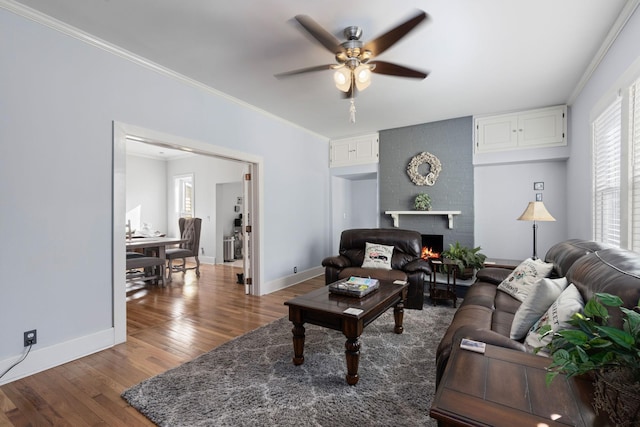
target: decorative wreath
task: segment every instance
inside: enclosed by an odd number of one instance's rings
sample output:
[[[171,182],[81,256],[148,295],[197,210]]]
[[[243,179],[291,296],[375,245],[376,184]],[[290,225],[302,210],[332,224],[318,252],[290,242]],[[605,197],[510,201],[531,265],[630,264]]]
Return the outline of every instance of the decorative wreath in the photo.
[[[433,186],[435,183],[442,169],[440,160],[433,154],[426,152],[422,152],[412,158],[407,167],[407,172],[412,182],[416,185],[426,185]],[[425,163],[429,163],[430,168],[429,172],[423,176],[418,171],[418,167]]]

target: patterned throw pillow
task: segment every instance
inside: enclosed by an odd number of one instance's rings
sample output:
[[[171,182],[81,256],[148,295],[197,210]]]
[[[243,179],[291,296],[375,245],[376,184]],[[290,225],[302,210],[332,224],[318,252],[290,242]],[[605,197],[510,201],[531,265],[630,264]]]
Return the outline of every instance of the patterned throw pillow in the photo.
[[[533,326],[528,333],[525,339],[525,345],[532,349],[544,347],[551,342],[553,335],[551,332],[542,336],[540,333],[541,328],[546,325],[550,325],[553,332],[563,329],[573,328],[568,322],[574,314],[583,310],[584,306],[584,302],[577,288],[571,283],[560,295],[556,301],[552,304],[546,312]],[[543,349],[537,354],[547,356],[548,352]]]
[[[366,242],[365,249],[365,254],[362,268],[373,268],[391,270],[391,262],[394,246],[388,246]]]
[[[509,275],[497,288],[507,293],[522,302],[535,284],[541,279],[547,277],[550,273],[553,267],[553,263],[546,263],[539,259],[534,260],[530,258],[525,260],[515,269]]]
[[[524,301],[516,312],[511,328],[510,335],[510,339],[521,340],[535,323],[557,299],[565,288],[569,285],[566,278],[552,279],[545,278],[538,281],[533,287]]]

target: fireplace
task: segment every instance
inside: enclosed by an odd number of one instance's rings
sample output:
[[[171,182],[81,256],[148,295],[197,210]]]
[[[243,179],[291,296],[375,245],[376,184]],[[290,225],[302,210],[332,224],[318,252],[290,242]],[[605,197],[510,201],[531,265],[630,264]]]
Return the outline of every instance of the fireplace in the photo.
[[[422,234],[422,258],[427,259],[436,259],[440,258],[440,255],[444,249],[443,235]]]

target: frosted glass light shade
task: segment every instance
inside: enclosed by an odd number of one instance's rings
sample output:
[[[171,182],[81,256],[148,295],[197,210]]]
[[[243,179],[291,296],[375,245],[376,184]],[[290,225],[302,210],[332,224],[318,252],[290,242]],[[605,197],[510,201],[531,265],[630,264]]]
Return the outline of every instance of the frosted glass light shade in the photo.
[[[371,70],[367,65],[363,64],[359,66],[354,70],[355,77],[356,87],[361,91],[365,89],[370,85],[371,81]]]
[[[345,67],[336,70],[334,74],[334,81],[338,89],[344,92],[348,92],[351,85],[351,70]]]

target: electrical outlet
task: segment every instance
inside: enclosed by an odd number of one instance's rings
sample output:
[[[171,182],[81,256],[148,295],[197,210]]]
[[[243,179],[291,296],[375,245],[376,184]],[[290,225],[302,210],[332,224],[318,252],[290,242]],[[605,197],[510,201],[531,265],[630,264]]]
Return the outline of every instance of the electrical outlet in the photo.
[[[36,344],[37,342],[37,331],[36,329],[24,332],[24,345],[25,347]]]
[[[293,271],[295,275],[296,272],[297,274],[297,267],[298,266],[294,267]]]

